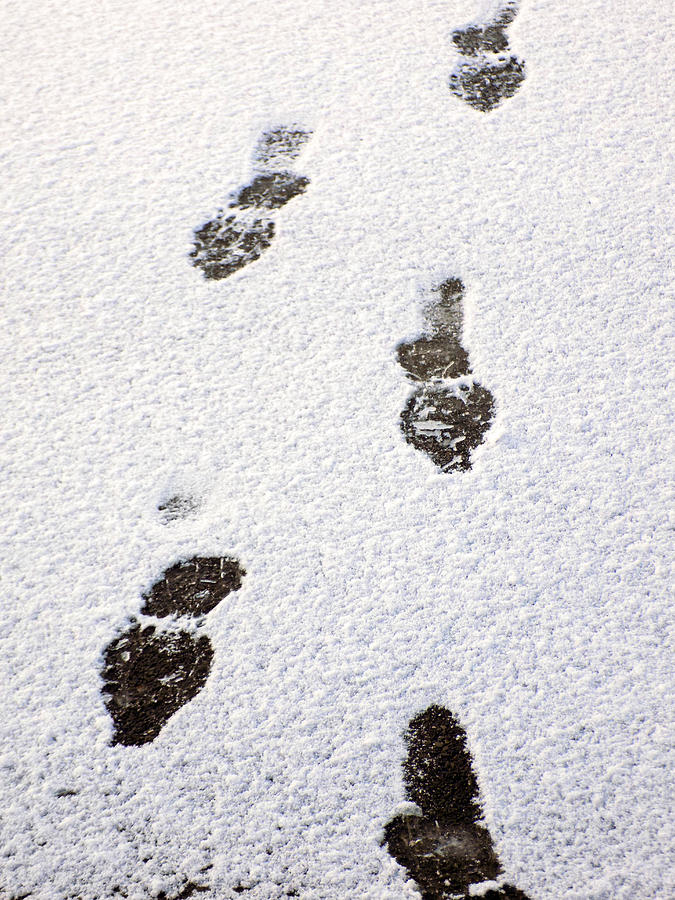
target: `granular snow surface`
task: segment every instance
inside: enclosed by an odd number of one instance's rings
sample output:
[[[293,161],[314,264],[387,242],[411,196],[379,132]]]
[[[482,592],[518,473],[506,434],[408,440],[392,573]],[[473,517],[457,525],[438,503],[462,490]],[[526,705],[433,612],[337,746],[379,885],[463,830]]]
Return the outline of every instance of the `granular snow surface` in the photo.
[[[2,172],[2,540],[0,897],[39,900],[180,897],[329,900],[420,898],[419,889],[382,843],[385,824],[406,804],[402,770],[407,722],[434,703],[453,711],[466,730],[490,833],[507,879],[534,900],[651,900],[674,897],[672,650],[673,427],[672,202],[673,14],[663,0],[569,3],[523,0],[508,30],[509,50],[524,62],[525,79],[493,109],[474,108],[448,87],[459,58],[452,31],[496,14],[479,0],[298,0],[214,2],[4,0]],[[246,577],[199,625],[214,651],[204,688],[170,717],[154,740],[137,747],[116,743],[101,684],[106,649],[139,615],[144,596],[170,566],[193,557],[238,559]],[[467,471],[443,471],[402,436],[399,418],[412,389],[395,348],[423,333],[425,303],[447,278],[464,283],[463,343],[474,375],[494,399],[494,418]],[[289,166],[307,188],[269,216],[275,235],[260,257],[215,281],[190,264],[195,230],[217,217],[255,174],[255,142],[280,125],[312,133]]]

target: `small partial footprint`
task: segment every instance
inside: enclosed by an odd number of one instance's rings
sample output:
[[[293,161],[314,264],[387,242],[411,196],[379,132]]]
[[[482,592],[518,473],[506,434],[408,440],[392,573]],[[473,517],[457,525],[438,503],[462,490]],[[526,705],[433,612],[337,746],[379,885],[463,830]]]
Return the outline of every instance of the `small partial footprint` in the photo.
[[[481,824],[482,812],[477,781],[473,769],[465,732],[451,712],[435,704],[412,719],[405,735],[409,753],[402,767],[407,798],[418,808],[413,812],[396,816],[385,825],[384,841],[390,853],[417,884],[424,900],[461,900],[477,894],[487,900],[529,900],[523,892],[508,883],[484,884],[496,880],[502,871],[489,831]],[[483,883],[484,889],[475,890]]]
[[[398,360],[410,379],[420,385],[410,397],[401,415],[401,428],[407,442],[419,450],[425,452],[440,469],[446,472],[471,469],[471,451],[482,442],[494,416],[494,397],[472,377],[467,353],[461,344],[463,283],[455,278],[446,281],[433,291],[438,296],[426,309],[427,333],[412,342],[403,343],[397,348]]]
[[[312,133],[298,128],[279,127],[261,134],[254,155],[254,176],[250,182],[236,191],[226,211],[220,211],[216,218],[195,229],[194,247],[190,255],[193,266],[201,268],[205,279],[222,279],[259,258],[269,247],[275,234],[275,224],[269,213],[283,206],[293,198],[305,192],[310,179],[295,174],[288,169],[288,164],[298,157]]]
[[[198,511],[200,504],[199,500],[193,497],[180,495],[176,494],[166,498],[159,503],[157,509],[160,514],[161,520],[163,524],[169,524],[173,522],[185,519],[193,515]]]
[[[200,632],[203,617],[213,609],[230,593],[239,589],[245,572],[237,560],[229,557],[195,557],[170,567],[143,598],[145,602],[139,613],[151,620],[145,625],[133,619],[127,629],[110,643],[104,653],[102,694],[114,724],[113,744],[138,746],[153,741],[171,716],[197,694],[206,683],[214,653],[209,638]]]
[[[489,112],[518,91],[526,76],[525,62],[517,56],[509,53],[509,43],[505,28],[514,20],[518,10],[518,1],[506,3],[500,10],[493,21],[483,25],[471,25],[453,32],[453,42],[462,57],[449,79],[450,90],[474,108],[484,112]]]

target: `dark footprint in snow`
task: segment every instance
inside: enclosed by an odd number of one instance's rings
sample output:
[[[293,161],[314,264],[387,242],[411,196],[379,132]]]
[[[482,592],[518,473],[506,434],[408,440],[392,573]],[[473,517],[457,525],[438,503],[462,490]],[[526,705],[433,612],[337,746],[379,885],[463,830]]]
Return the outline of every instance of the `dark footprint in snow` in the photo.
[[[213,609],[230,593],[239,589],[245,571],[236,560],[229,557],[195,558],[171,566],[143,598],[145,602],[140,613],[156,620],[144,625],[133,619],[128,628],[111,642],[105,650],[102,674],[105,702],[114,724],[113,744],[140,746],[155,739],[170,717],[198,693],[206,682],[213,658],[213,649],[208,637],[200,633],[201,618]],[[169,623],[156,621],[169,617]]]
[[[158,631],[154,625],[143,627],[135,621],[124,633],[110,643],[105,652],[105,666],[102,674],[105,684],[103,692],[109,695],[106,704],[115,724],[113,743],[139,746],[155,739],[168,719],[199,692],[207,680],[213,656],[213,649],[207,636],[198,637],[187,631]]]
[[[401,428],[407,442],[427,454],[442,471],[467,470],[471,468],[471,451],[482,443],[494,416],[494,400],[492,394],[472,377],[468,356],[461,343],[463,283],[458,279],[449,279],[434,290],[438,297],[425,310],[428,333],[410,342],[402,343],[397,349],[398,360],[410,379],[419,384],[401,414]]]
[[[412,719],[405,736],[409,751],[402,769],[407,798],[418,808],[416,812],[396,816],[385,825],[384,841],[390,853],[417,884],[424,900],[459,900],[474,895],[478,885],[495,880],[502,871],[489,831],[481,824],[482,812],[477,781],[473,769],[465,732],[451,712],[435,704]],[[486,886],[479,895],[490,900],[529,900],[524,893],[511,885]]]
[[[489,427],[493,417],[493,398],[489,391],[478,384],[467,382],[449,388],[426,386],[419,389],[410,397],[401,415],[401,426],[407,441],[417,449],[425,452],[442,471],[471,469],[471,450],[483,442],[485,432]]]
[[[270,245],[275,234],[275,225],[269,213],[281,207],[306,190],[310,179],[287,170],[288,164],[298,157],[312,133],[296,128],[280,127],[261,134],[254,155],[255,175],[249,183],[236,191],[226,211],[221,210],[216,218],[195,229],[194,247],[190,254],[193,266],[201,268],[205,278],[215,280],[224,278],[259,258]]]
[[[471,25],[453,32],[453,42],[462,57],[449,79],[450,90],[474,108],[487,113],[517,92],[526,76],[525,62],[515,55],[509,53],[509,43],[505,28],[514,20],[518,10],[518,2],[510,2],[499,11],[494,21],[486,25]]]

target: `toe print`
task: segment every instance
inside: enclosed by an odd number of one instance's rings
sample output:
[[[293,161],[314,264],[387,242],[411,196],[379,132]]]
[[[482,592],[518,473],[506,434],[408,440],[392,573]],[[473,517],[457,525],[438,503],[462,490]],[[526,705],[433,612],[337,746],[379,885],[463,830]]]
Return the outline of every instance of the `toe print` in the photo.
[[[102,694],[114,724],[113,744],[140,745],[153,741],[171,716],[199,692],[207,680],[213,657],[213,649],[207,635],[199,634],[200,618],[209,612],[231,592],[238,590],[245,572],[237,561],[229,557],[195,558],[173,565],[145,596],[141,615],[161,619],[172,617],[168,623],[143,625],[133,619],[126,631],[110,642],[104,653]],[[196,619],[196,627],[180,629],[178,622],[186,617]]]
[[[275,233],[275,224],[268,213],[281,207],[306,190],[310,179],[287,170],[288,164],[297,158],[310,136],[309,132],[281,127],[264,133],[259,140],[254,155],[254,168],[256,172],[250,183],[236,191],[226,211],[221,211],[215,218],[196,229],[194,233],[194,247],[190,255],[193,266],[201,268],[205,278],[216,280],[224,278],[259,258],[270,246]]]
[[[472,895],[471,886],[494,880],[502,870],[488,831],[480,822],[482,815],[478,785],[473,769],[465,733],[451,712],[441,706],[432,706],[411,720],[406,735],[408,754],[403,766],[407,798],[419,808],[415,813],[395,816],[385,827],[384,842],[391,854],[417,884],[425,900],[458,900]],[[491,900],[527,900],[526,895],[509,884],[480,893]]]
[[[472,377],[467,353],[461,344],[463,283],[458,279],[449,279],[435,290],[439,298],[430,304],[426,311],[428,333],[411,342],[402,343],[397,349],[398,360],[411,381],[419,383],[401,414],[401,429],[407,442],[427,455],[442,471],[467,470],[471,468],[471,451],[482,443],[494,416],[494,400],[491,393]]]
[[[517,92],[526,76],[525,62],[515,55],[508,53],[509,45],[506,28],[514,19],[518,10],[518,4],[512,1],[499,11],[494,22],[484,26],[471,25],[453,32],[453,44],[462,57],[449,79],[450,91],[474,108],[486,113],[498,106],[502,101],[511,97]]]

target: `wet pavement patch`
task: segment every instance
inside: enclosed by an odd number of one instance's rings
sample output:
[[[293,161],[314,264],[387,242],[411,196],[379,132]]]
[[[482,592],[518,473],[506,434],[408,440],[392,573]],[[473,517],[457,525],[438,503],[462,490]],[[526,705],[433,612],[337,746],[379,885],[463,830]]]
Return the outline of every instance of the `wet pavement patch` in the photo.
[[[288,170],[288,163],[297,158],[312,133],[301,129],[279,127],[263,133],[257,143],[254,155],[255,174],[249,183],[235,191],[226,211],[221,209],[216,217],[195,229],[193,248],[189,255],[193,266],[200,268],[205,278],[211,280],[223,279],[256,260],[270,247],[275,234],[275,223],[266,213],[280,208],[297,196],[305,192],[310,182],[307,177],[298,175]]]
[[[502,870],[488,831],[480,822],[482,815],[478,786],[464,730],[450,711],[434,704],[412,719],[405,734],[408,753],[403,765],[403,777],[407,799],[416,805],[418,813],[394,816],[384,828],[384,842],[391,854],[417,884],[424,900],[458,900],[470,897],[470,886],[497,879]],[[484,894],[491,900],[527,900],[526,895],[510,885],[503,885]]]
[[[171,716],[199,693],[208,678],[214,653],[209,637],[200,633],[203,617],[217,606],[228,594],[239,589],[246,572],[237,560],[231,557],[194,557],[170,567],[143,598],[145,602],[140,613],[155,620],[146,625],[132,619],[126,630],[111,641],[104,651],[101,692],[114,725],[113,744],[139,746],[154,740]],[[194,619],[191,628],[185,628],[185,616]]]
[[[452,41],[462,57],[448,79],[451,92],[474,108],[483,112],[489,112],[518,91],[526,76],[526,67],[524,61],[514,54],[509,54],[509,41],[505,29],[514,19],[518,10],[518,3],[507,3],[497,14],[494,21],[484,25],[471,25],[453,32]]]
[[[483,442],[494,417],[494,399],[491,392],[478,383],[471,373],[468,355],[461,343],[464,286],[460,279],[450,278],[433,290],[434,298],[425,308],[426,332],[414,340],[400,344],[397,348],[397,359],[411,381],[419,385],[409,398],[401,414],[400,425],[406,441],[416,449],[425,453],[444,472],[470,469],[472,465],[472,451]]]
[[[529,900],[528,896],[522,891],[510,884],[504,884],[497,889],[491,888],[481,895],[484,900]]]

